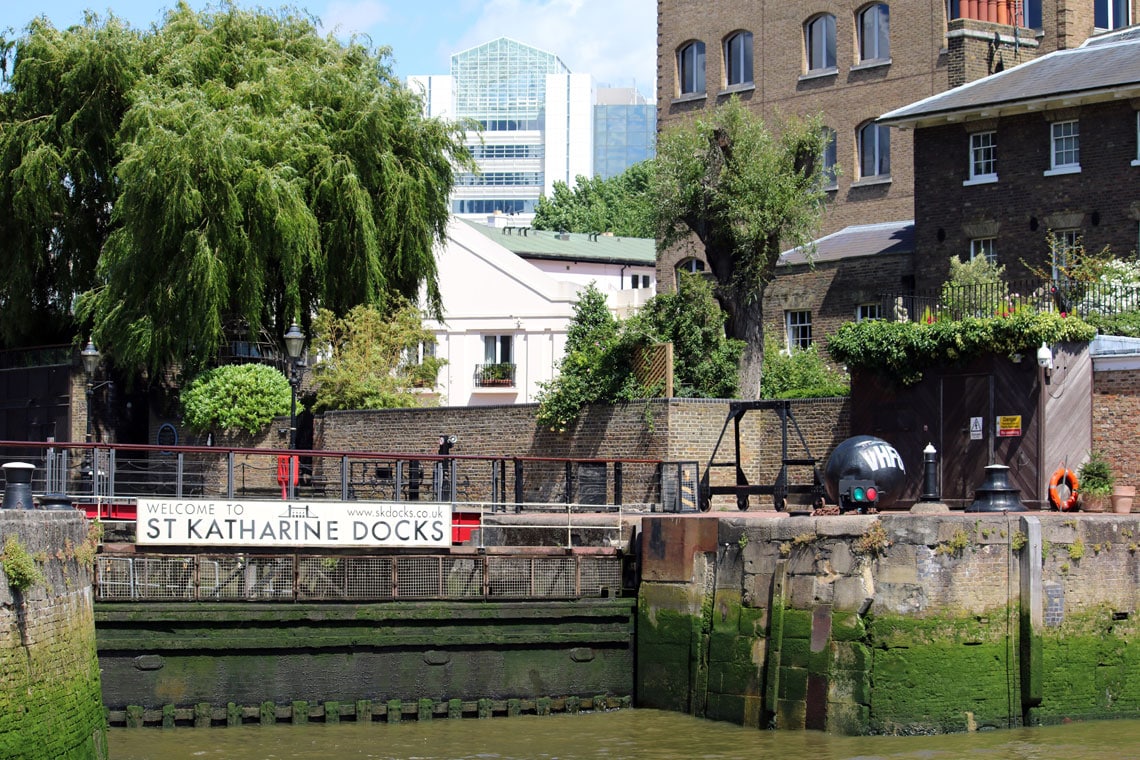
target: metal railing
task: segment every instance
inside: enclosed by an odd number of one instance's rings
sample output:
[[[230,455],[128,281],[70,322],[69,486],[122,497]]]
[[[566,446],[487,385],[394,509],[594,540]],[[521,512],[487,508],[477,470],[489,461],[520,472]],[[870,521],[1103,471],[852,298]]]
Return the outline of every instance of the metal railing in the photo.
[[[881,294],[882,317],[892,321],[925,321],[956,320],[968,317],[993,317],[1010,316],[1024,310],[1064,313],[1084,317],[1095,315],[1112,315],[1140,310],[1140,286],[1111,283],[1032,279],[969,285],[945,285],[937,290]]]
[[[373,556],[254,555],[240,554],[199,554],[97,555],[94,590],[97,601],[189,601],[298,602],[325,601],[356,602],[405,600],[570,599],[619,595],[622,590],[622,558],[614,555],[575,554],[556,556],[494,555],[490,554]]]
[[[516,365],[511,363],[476,364],[474,379],[476,387],[511,387],[515,386]]]
[[[293,498],[307,500],[434,501],[476,505],[480,512],[564,511],[569,505],[586,510],[618,505],[651,507],[662,504],[662,480],[673,476],[664,462],[648,459],[570,459],[531,457],[489,457],[350,451],[298,451],[191,446],[118,445],[75,443],[0,441],[0,464],[19,461],[34,464],[32,493],[107,509],[142,498],[215,498],[278,499],[290,496],[287,486],[293,480]]]

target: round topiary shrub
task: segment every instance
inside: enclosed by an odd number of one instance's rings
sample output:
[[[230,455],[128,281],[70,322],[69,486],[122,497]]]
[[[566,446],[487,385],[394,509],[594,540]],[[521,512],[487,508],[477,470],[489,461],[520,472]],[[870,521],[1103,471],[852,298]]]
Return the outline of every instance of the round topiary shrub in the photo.
[[[197,432],[220,430],[230,432],[243,431],[254,435],[271,422],[274,417],[289,414],[291,391],[287,378],[271,366],[256,364],[223,366],[198,374],[181,393],[184,425]]]

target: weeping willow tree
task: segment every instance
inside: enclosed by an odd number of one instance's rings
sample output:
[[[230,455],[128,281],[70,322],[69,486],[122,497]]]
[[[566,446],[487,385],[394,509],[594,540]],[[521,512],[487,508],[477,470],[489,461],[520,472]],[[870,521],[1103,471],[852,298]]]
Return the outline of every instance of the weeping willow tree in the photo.
[[[0,323],[0,339],[10,345],[55,337],[84,337],[86,333],[121,366],[156,369],[176,363],[192,366],[212,357],[225,339],[223,325],[236,318],[254,334],[262,328],[278,336],[298,316],[304,325],[321,307],[341,316],[360,303],[383,307],[394,294],[416,301],[426,292],[426,312],[441,314],[434,246],[444,238],[455,168],[471,164],[458,125],[422,117],[422,103],[395,80],[387,61],[389,52],[319,37],[313,20],[290,12],[245,11],[228,4],[218,11],[198,13],[181,2],[160,24],[144,32],[89,14],[83,24],[61,31],[39,19],[15,42],[4,41],[6,88],[0,94],[0,237],[8,248],[0,259],[0,302],[9,318]]]

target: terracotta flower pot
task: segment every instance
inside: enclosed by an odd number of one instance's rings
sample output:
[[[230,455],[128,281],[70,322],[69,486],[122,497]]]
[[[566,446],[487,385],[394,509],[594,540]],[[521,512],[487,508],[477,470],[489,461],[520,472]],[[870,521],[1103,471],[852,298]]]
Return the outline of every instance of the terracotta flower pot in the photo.
[[[1111,501],[1114,513],[1121,514],[1127,514],[1131,513],[1136,490],[1135,486],[1116,486],[1111,497]]]
[[[1091,494],[1085,493],[1081,495],[1081,511],[1093,513],[1101,513],[1105,511],[1111,498],[1109,495]]]

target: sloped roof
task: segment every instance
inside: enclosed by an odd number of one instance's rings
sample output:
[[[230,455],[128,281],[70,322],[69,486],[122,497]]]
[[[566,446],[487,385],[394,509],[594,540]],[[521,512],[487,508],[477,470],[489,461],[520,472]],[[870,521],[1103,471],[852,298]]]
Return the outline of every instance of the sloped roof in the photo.
[[[913,219],[875,224],[849,226],[815,241],[810,246],[791,249],[781,254],[778,265],[805,264],[808,259],[807,249],[811,249],[811,259],[817,263],[866,256],[910,253],[914,252],[914,224]]]
[[[1078,48],[1054,52],[1004,71],[935,95],[889,112],[877,119],[881,123],[904,128],[924,127],[963,119],[971,115],[998,116],[1053,107],[1068,107],[1087,103],[1140,96],[1140,27],[1133,27],[1091,38]]]
[[[466,220],[460,221],[514,253],[525,258],[634,265],[654,265],[656,261],[655,240],[646,238],[635,238],[577,233],[564,233],[514,226],[498,228]]]

